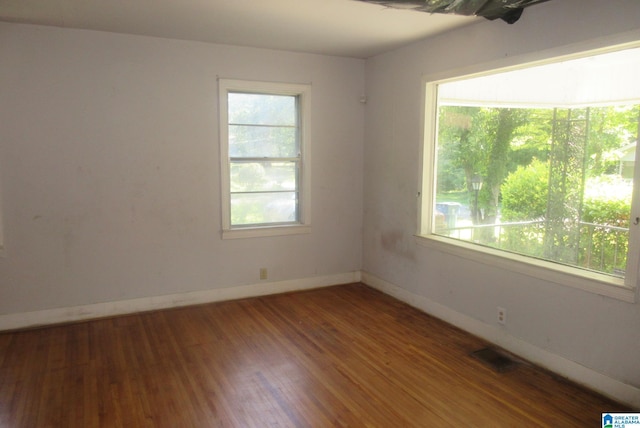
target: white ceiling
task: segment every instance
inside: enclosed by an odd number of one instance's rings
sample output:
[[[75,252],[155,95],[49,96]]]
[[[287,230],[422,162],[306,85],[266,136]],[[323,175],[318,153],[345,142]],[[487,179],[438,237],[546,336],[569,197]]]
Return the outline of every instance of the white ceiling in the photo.
[[[477,22],[483,18],[435,14],[390,8],[352,0],[48,0],[0,0],[0,21],[28,23],[188,40],[353,57],[366,58],[433,35]],[[508,25],[497,20],[493,25]]]

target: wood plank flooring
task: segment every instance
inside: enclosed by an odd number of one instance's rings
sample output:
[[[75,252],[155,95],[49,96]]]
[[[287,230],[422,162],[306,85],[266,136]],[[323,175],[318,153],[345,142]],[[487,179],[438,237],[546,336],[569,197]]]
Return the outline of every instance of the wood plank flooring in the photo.
[[[620,405],[526,363],[506,373],[495,372],[469,354],[486,345],[483,341],[359,283],[337,287],[138,314],[59,326],[0,334],[0,427],[368,427],[415,427],[438,426],[481,427],[600,427],[601,412],[629,410]]]

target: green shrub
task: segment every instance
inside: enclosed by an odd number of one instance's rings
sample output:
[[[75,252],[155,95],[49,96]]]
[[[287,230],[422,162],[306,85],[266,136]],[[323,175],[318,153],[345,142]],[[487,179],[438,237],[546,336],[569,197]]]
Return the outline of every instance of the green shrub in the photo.
[[[532,220],[542,218],[546,215],[548,194],[547,188],[549,173],[548,164],[535,159],[527,166],[521,166],[507,177],[501,188],[502,202],[501,218],[503,222],[508,222]]]
[[[564,244],[555,243],[551,248],[545,248],[545,242],[549,237],[548,225],[544,223],[530,223],[511,226],[503,229],[500,248],[536,257],[551,258],[559,261],[564,259],[545,253],[549,251],[564,251],[574,255],[566,259],[573,259],[578,266],[620,276],[625,269],[628,246],[628,233],[631,205],[631,184],[617,177],[599,176],[587,180],[579,219],[580,223],[574,223],[577,228],[569,227],[561,238],[568,241]],[[544,220],[547,212],[548,195],[547,186],[549,173],[547,164],[534,160],[529,166],[519,168],[508,176],[502,187],[502,223],[508,223]],[[568,244],[573,239],[574,244]]]
[[[582,211],[582,221],[596,224],[628,228],[631,209],[631,198],[632,188],[630,184],[623,180],[616,177],[606,176],[600,176],[588,180],[586,187]]]
[[[628,250],[628,232],[631,208],[631,194],[632,188],[630,184],[616,177],[601,176],[588,180],[586,187],[582,211],[582,222],[595,224],[599,226],[581,226],[581,243],[580,264],[584,267],[620,275],[625,270]]]

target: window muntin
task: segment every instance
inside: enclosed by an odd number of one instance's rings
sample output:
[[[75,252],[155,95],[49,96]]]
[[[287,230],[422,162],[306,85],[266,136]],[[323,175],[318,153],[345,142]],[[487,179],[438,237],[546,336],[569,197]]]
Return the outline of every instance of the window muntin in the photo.
[[[427,83],[427,105],[433,106],[434,117],[427,116],[425,139],[425,165],[423,181],[428,188],[423,203],[423,221],[419,235],[440,237],[489,253],[526,255],[537,266],[549,262],[555,268],[591,278],[595,272],[605,282],[634,287],[638,263],[636,246],[630,235],[637,232],[630,226],[632,197],[638,174],[633,178],[635,151],[640,113],[640,86],[636,82],[640,58],[639,48],[474,77]]]
[[[299,134],[298,95],[280,95],[234,92],[228,92],[229,151],[230,157],[266,157],[297,158],[300,154]]]
[[[292,228],[309,225],[309,200],[308,133],[309,87],[305,85],[295,85],[227,80],[220,80],[221,112],[221,149],[223,196],[223,237],[264,236],[266,228],[274,229],[269,234],[283,233],[283,227]],[[262,229],[261,234],[257,235],[253,232],[246,233],[248,229]]]

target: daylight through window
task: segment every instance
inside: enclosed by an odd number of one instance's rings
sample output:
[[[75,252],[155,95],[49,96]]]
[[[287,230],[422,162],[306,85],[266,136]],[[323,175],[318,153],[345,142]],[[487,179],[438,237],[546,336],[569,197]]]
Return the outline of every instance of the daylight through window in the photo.
[[[305,142],[303,105],[307,88],[290,85],[256,83],[224,80],[220,83],[223,100],[222,128],[223,176],[225,201],[223,229],[229,230],[233,229],[293,226],[304,224],[306,219],[303,202],[308,196],[304,191],[308,177],[304,173],[307,166],[304,160]]]
[[[632,195],[637,182],[636,151],[640,118],[640,49],[629,49],[464,79],[428,83],[428,101],[437,107],[425,145],[435,144],[426,151],[425,164],[435,168],[425,168],[426,182],[433,185],[432,197],[424,201],[423,210],[430,218],[424,217],[421,233],[474,244],[479,251],[488,248],[545,261],[572,269],[607,276],[613,284],[633,286],[626,278],[634,280],[638,264],[636,249],[630,247],[633,218]]]

